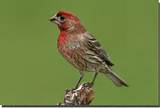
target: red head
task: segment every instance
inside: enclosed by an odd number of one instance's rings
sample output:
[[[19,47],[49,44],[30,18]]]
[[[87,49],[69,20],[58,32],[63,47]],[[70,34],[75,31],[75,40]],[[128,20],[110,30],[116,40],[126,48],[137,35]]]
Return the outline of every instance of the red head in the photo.
[[[69,30],[74,29],[76,25],[80,25],[80,21],[78,17],[73,14],[69,12],[63,11],[59,11],[56,15],[50,18],[50,21],[53,22],[58,25],[58,26],[61,31],[65,31]]]

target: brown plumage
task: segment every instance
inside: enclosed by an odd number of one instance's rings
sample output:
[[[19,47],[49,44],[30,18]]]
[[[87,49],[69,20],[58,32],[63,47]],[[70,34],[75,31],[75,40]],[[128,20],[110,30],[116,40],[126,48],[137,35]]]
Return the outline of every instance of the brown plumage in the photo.
[[[95,80],[98,73],[102,73],[104,74],[112,80],[115,85],[120,86],[128,86],[126,82],[121,78],[117,75],[115,74],[111,68],[114,65],[109,58],[108,54],[104,51],[99,42],[89,33],[88,33],[84,27],[80,22],[79,18],[71,13],[69,12],[60,11],[54,16],[53,16],[50,20],[57,24],[60,31],[60,34],[59,34],[57,46],[59,51],[63,56],[69,62],[76,68],[80,71],[81,76],[80,79],[77,84],[76,86],[77,88],[79,84],[82,78],[83,78],[84,72],[88,71],[91,72],[95,72],[95,75],[92,81],[93,84]]]

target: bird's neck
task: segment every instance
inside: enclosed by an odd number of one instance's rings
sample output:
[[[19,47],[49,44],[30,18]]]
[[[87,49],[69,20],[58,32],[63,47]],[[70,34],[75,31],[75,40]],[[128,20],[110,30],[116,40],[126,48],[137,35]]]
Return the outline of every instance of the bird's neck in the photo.
[[[60,32],[66,32],[67,34],[74,33],[74,32],[79,33],[80,32],[81,33],[86,31],[86,30],[83,25],[82,25],[78,23],[79,24],[70,25],[69,27],[65,26],[67,27],[59,27]]]
[[[76,25],[73,27],[68,28],[70,29],[64,30],[60,29],[60,33],[58,39],[58,46],[60,46],[65,43],[66,40],[70,38],[69,37],[78,35],[79,34],[85,33],[86,31],[86,30],[83,26],[79,24],[80,25]]]
[[[57,43],[58,47],[65,43],[65,41],[67,37],[67,32],[63,31],[60,31],[60,33],[58,37]]]

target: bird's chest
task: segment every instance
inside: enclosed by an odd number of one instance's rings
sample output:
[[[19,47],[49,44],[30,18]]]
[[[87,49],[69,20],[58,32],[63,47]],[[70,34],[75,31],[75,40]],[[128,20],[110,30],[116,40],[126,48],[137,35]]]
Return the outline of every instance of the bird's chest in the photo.
[[[78,41],[66,41],[66,42],[58,47],[59,51],[66,60],[70,63],[76,68],[82,71],[85,70],[86,70],[86,63],[84,61],[82,56],[84,55],[84,51],[82,47],[81,46],[80,42]]]
[[[76,38],[72,37],[59,37],[58,42],[58,49],[61,54],[66,58],[68,59],[72,59],[75,53],[79,50],[81,46],[80,43]]]
[[[76,68],[80,70],[85,70],[86,66],[85,62],[81,62],[84,61],[83,58],[85,50],[84,50],[81,38],[77,38],[74,34],[74,37],[62,37],[64,38],[59,37],[58,42],[58,49],[59,51],[65,59],[69,62]],[[63,41],[63,42],[61,41],[62,39]]]

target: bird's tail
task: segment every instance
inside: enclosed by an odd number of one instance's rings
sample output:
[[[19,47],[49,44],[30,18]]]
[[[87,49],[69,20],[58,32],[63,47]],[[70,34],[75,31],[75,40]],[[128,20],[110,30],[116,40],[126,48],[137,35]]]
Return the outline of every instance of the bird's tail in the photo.
[[[127,81],[125,81],[121,78],[115,73],[113,71],[105,73],[107,77],[109,77],[115,85],[119,87],[123,86],[128,87],[128,84],[125,82]]]

